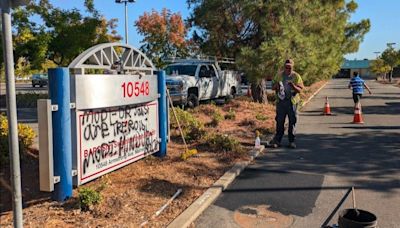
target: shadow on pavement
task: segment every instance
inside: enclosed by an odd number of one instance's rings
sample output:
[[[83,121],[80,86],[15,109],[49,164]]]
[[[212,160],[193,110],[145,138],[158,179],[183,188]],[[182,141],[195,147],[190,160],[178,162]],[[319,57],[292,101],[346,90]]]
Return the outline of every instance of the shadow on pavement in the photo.
[[[376,184],[380,187],[373,190],[389,192],[400,187],[400,178],[399,174],[400,166],[400,133],[390,133],[379,131],[366,132],[338,135],[323,134],[298,135],[297,144],[299,148],[295,150],[281,149],[276,149],[257,159],[259,165],[265,167],[269,170],[287,170],[318,173],[322,175],[333,175],[338,176],[351,177],[355,180],[354,185],[362,187],[366,185],[370,187]],[[369,179],[365,181],[356,180],[356,178]]]
[[[387,102],[385,104],[387,105],[383,106],[370,106],[362,107],[362,113],[365,114],[387,115],[395,115],[400,113],[400,102]],[[342,114],[350,114],[354,113],[353,107],[331,107],[331,111],[335,113]],[[312,111],[306,111],[309,112],[314,112]]]
[[[300,216],[305,216],[311,212],[315,205],[315,201],[320,193],[322,184],[324,177],[321,175],[294,173],[275,171],[253,168],[248,168],[232,183],[229,189],[225,190],[215,203],[215,205],[234,211],[244,206],[255,205],[269,205],[271,211],[276,211],[288,215],[292,214]],[[299,191],[306,192],[308,194],[299,194]]]
[[[354,125],[356,126],[351,126],[335,127],[330,127],[333,128],[337,128],[354,129],[361,129],[378,130],[393,130],[400,129],[400,126],[366,126]]]
[[[311,213],[320,192],[326,190],[343,191],[354,185],[356,189],[363,189],[391,194],[396,194],[396,190],[400,189],[400,133],[390,133],[379,131],[364,132],[340,135],[322,134],[298,135],[297,149],[293,150],[285,148],[272,149],[256,159],[256,163],[248,167],[228,188],[214,204],[234,211],[246,205],[271,205],[271,210],[280,212],[284,214],[291,214],[301,216],[305,216]],[[341,177],[348,181],[342,186],[322,186],[325,175]]]

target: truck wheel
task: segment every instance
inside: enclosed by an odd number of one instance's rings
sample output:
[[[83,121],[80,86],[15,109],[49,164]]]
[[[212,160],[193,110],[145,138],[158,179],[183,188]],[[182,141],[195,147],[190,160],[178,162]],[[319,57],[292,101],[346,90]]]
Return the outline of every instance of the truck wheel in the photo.
[[[190,108],[193,108],[198,106],[199,104],[199,100],[196,94],[192,93],[191,93],[188,98],[187,102],[187,106]]]
[[[232,86],[230,93],[230,94],[225,97],[225,101],[226,103],[230,101],[236,97],[236,92],[234,88]]]
[[[230,96],[232,99],[236,97],[236,91],[234,87],[232,87],[230,92]]]

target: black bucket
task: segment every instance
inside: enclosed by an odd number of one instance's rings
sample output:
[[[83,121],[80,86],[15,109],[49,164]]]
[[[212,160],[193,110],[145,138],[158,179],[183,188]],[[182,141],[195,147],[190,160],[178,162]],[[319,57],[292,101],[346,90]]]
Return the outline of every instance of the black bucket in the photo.
[[[356,209],[343,209],[339,214],[338,224],[339,222],[339,228],[376,228],[377,226],[377,217],[373,214],[370,212],[364,210]]]

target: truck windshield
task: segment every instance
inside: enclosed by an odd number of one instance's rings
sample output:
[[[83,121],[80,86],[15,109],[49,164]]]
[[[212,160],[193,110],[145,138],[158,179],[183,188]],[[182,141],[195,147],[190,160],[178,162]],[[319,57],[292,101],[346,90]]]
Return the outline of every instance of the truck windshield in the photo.
[[[165,68],[165,70],[167,75],[172,75],[170,76],[179,75],[184,75],[195,76],[196,68],[197,70],[197,65],[171,65]]]

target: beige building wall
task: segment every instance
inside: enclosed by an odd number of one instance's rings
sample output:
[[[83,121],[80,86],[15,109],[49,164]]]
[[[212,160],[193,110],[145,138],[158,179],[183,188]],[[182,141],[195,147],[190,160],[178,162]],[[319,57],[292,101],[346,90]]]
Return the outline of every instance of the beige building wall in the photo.
[[[354,74],[352,73],[356,71],[360,73],[361,78],[368,79],[375,79],[376,77],[376,75],[372,72],[371,72],[369,68],[365,69],[366,68],[362,69],[351,69],[351,76]]]

